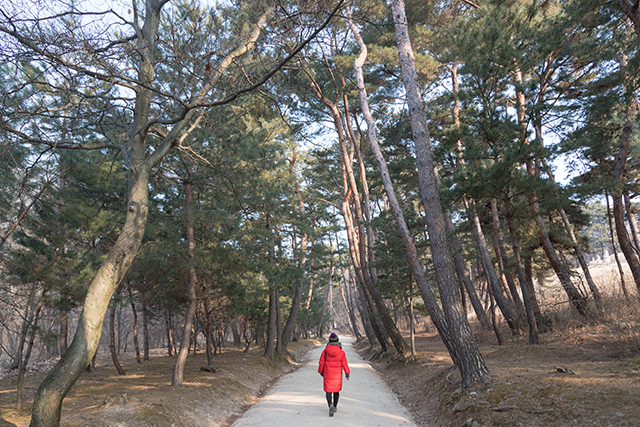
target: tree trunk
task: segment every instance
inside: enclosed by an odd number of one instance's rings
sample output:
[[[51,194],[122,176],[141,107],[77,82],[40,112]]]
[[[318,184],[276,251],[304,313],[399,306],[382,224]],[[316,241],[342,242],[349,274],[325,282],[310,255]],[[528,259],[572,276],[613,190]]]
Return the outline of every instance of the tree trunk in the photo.
[[[638,40],[640,45],[640,11],[638,7],[638,2],[630,0],[617,0],[624,12],[633,24]]]
[[[514,281],[510,271],[508,271],[509,262],[506,251],[503,236],[496,198],[492,198],[490,202],[492,215],[492,220],[498,253],[499,264],[501,267],[502,273],[507,281],[507,285],[517,312],[519,317],[524,317],[525,313],[525,308],[519,295]]]
[[[385,331],[385,335],[390,337],[394,346],[399,354],[405,354],[407,346],[392,320],[376,286],[374,276],[371,271],[372,266],[367,249],[374,250],[370,247],[372,236],[367,244],[367,235],[364,224],[366,222],[360,200],[358,187],[352,167],[353,155],[348,152],[345,139],[345,130],[342,125],[342,115],[337,105],[325,97],[314,81],[312,88],[316,96],[330,109],[338,137],[342,158],[344,189],[343,214],[349,210],[344,208],[350,197],[353,201],[355,217],[355,225],[353,219],[349,219],[352,229],[353,244],[357,245],[356,259],[352,259],[356,268],[356,274],[361,274],[363,278],[364,289],[372,303],[371,310],[375,309],[378,313],[380,322]],[[357,152],[357,147],[352,145],[353,152]],[[349,121],[349,116],[344,119]]]
[[[628,302],[630,301],[630,297],[628,293],[624,276],[624,271],[621,264],[618,254],[617,245],[616,246],[615,235],[611,215],[611,211],[609,199],[609,195],[605,192],[605,196],[607,208],[607,215],[614,256],[616,262],[620,277],[620,281],[622,290],[626,301]]]
[[[209,299],[205,296],[203,299],[203,308],[205,319],[205,339],[206,343],[205,345],[207,360],[207,365],[213,365],[213,358],[212,349],[213,343],[212,328],[211,311],[209,305]]]
[[[44,292],[39,301],[29,322],[30,329],[27,344],[27,348],[23,358],[21,353],[18,369],[17,390],[17,398],[16,409],[18,412],[22,411],[23,404],[23,400],[24,378],[34,343],[37,329],[37,325],[44,302]]]
[[[270,279],[270,284],[271,288],[269,298],[268,322],[267,325],[267,336],[265,346],[265,351],[263,357],[273,361],[275,360],[275,342],[277,330],[276,322],[277,298],[277,285],[275,284],[273,279]]]
[[[380,318],[370,294],[367,289],[368,284],[366,283],[367,277],[361,263],[360,248],[358,244],[358,240],[349,203],[349,195],[348,184],[346,184],[346,173],[343,161],[343,181],[345,181],[346,195],[343,199],[341,207],[343,216],[345,222],[348,241],[348,249],[351,263],[363,306],[366,310],[368,320],[370,321],[371,329],[383,352],[387,352],[388,348],[387,337],[383,325],[381,325]]]
[[[552,244],[548,235],[543,221],[537,210],[537,202],[534,201],[531,205],[539,228],[540,240],[545,253],[572,305],[582,316],[589,317],[590,311],[587,302],[587,298],[574,286],[565,265],[560,260]]]
[[[146,149],[144,128],[149,116],[153,76],[155,41],[160,18],[160,10],[164,2],[148,0],[144,25],[140,30],[138,43],[141,61],[138,78],[142,83],[138,89],[131,136],[127,145],[127,154],[129,167],[127,209],[125,220],[122,230],[104,262],[97,272],[88,290],[73,341],[66,352],[40,386],[34,400],[31,423],[31,427],[58,427],[60,422],[61,406],[63,398],[90,362],[98,346],[104,317],[113,293],[125,275],[137,253],[141,243],[146,223],[148,210],[148,188],[150,168],[164,155],[162,150],[157,150],[150,161],[145,161]]]
[[[391,211],[397,225],[404,244],[408,262],[414,278],[419,287],[428,310],[438,331],[455,361],[455,353],[450,345],[449,334],[444,316],[437,302],[432,288],[427,280],[419,260],[416,246],[406,223],[391,180],[386,161],[379,147],[375,130],[375,123],[369,109],[368,101],[363,77],[362,66],[366,60],[367,48],[353,22],[349,19],[350,27],[361,49],[361,53],[354,63],[357,84],[364,117],[367,124],[369,141],[378,166]]]
[[[140,292],[141,298],[141,310],[142,318],[143,340],[143,361],[150,361],[149,352],[149,338],[147,318],[146,301],[146,296],[144,292]]]
[[[572,226],[563,208],[561,206],[558,210],[561,215],[565,229],[570,239],[586,280],[596,304],[599,313],[603,313],[602,298],[600,293],[592,277],[585,257],[580,247]],[[543,164],[548,175],[557,190],[557,184],[552,173],[551,169],[543,159]]]
[[[420,190],[425,210],[431,250],[437,281],[450,338],[457,357],[453,360],[461,371],[462,387],[468,387],[476,383],[488,381],[491,377],[473,336],[461,304],[459,289],[457,285],[455,269],[453,263],[435,175],[430,138],[420,92],[414,56],[409,37],[408,27],[403,0],[392,0],[391,2],[397,43],[413,133],[420,185]]]
[[[188,305],[187,312],[185,317],[184,330],[179,352],[175,364],[172,379],[172,386],[183,385],[183,380],[184,368],[189,350],[192,330],[194,327],[194,319],[197,303],[195,288],[197,283],[197,277],[195,269],[194,251],[195,247],[194,228],[194,222],[192,210],[192,203],[193,197],[191,180],[185,181],[185,201],[186,223],[188,270],[187,297]]]
[[[539,344],[538,324],[537,326],[538,319],[541,315],[538,305],[533,286],[529,287],[527,278],[523,269],[520,253],[520,250],[515,227],[511,210],[510,202],[508,198],[508,194],[505,194],[505,215],[509,231],[516,269],[523,297],[526,315],[529,326],[529,344]]]
[[[281,355],[283,354],[282,347],[282,325],[280,303],[280,299],[279,290],[276,286],[276,296],[275,300],[276,316],[276,336],[275,334],[276,342],[276,346],[275,350],[277,354]]]
[[[348,283],[348,278],[345,274],[344,270],[341,265],[340,269],[342,278],[340,287],[341,295],[348,317],[352,333],[357,342],[362,337],[358,329],[355,315],[354,310],[352,306],[352,302],[349,294]],[[339,266],[341,263],[339,260]]]
[[[493,299],[503,315],[509,327],[514,335],[520,335],[521,332],[520,323],[510,304],[506,299],[503,292],[502,287],[497,276],[491,259],[486,241],[479,218],[474,208],[470,206],[470,202],[466,202],[468,215],[471,220],[473,231],[476,241],[482,265],[487,277]]]
[[[33,306],[37,291],[37,285],[33,284],[29,292],[25,309],[25,313],[22,316],[23,321],[15,352],[13,356],[13,360],[9,368],[11,370],[19,368],[20,365],[23,358],[23,353],[25,342],[26,342],[32,317],[34,312],[31,310]]]
[[[327,281],[325,286],[324,293],[323,303],[320,314],[319,321],[317,328],[318,332],[318,338],[323,340],[323,328],[325,320],[325,317],[329,300],[330,290],[332,284],[333,268],[333,251],[332,251],[330,260],[330,264],[327,270]]]
[[[469,277],[468,268],[462,255],[461,246],[457,237],[451,217],[451,211],[446,209],[445,216],[446,226],[454,256],[454,260],[458,277],[462,282],[479,321],[482,327],[487,331],[491,329],[489,320],[473,285]],[[451,68],[451,78],[453,91],[455,98],[452,114],[455,127],[459,133],[460,127],[460,111],[459,86],[457,70],[458,65],[455,61]],[[456,142],[457,152],[456,167],[465,167],[462,145],[459,136]]]
[[[493,330],[498,342],[498,345],[502,345],[504,342],[503,338],[501,334],[496,316],[495,304],[495,300],[492,293],[491,287],[487,284],[487,295],[489,299],[491,318]]]
[[[117,299],[114,297],[113,301],[109,316],[110,347],[110,351],[113,363],[119,375],[126,375],[126,373],[122,367],[118,359],[116,347],[115,332],[115,314],[117,307]],[[115,297],[119,294],[119,289],[117,289]]]
[[[314,284],[314,278],[313,274],[311,274],[308,293],[307,300],[305,304],[305,310],[309,310],[311,302],[313,296]],[[316,261],[312,258],[310,262],[310,271],[314,271],[314,261]],[[311,249],[313,252],[313,241],[312,239],[311,245]],[[312,222],[312,226],[314,226],[313,221]]]
[[[640,256],[640,233],[636,219],[635,213],[635,209],[633,206],[629,196],[629,192],[625,190],[624,195],[624,201],[626,209],[627,216],[627,220],[631,232],[633,244],[633,248],[636,254]]]
[[[462,282],[475,313],[483,329],[489,331],[491,327],[489,320],[478,296],[475,288],[468,274],[468,268],[461,252],[462,250],[458,239],[455,230],[449,211],[445,212],[445,218],[447,230],[451,244],[452,250],[454,254],[454,260],[458,277]]]
[[[128,188],[126,217],[117,240],[89,286],[74,338],[68,350],[41,384],[35,396],[30,427],[58,427],[60,422],[61,404],[66,394],[91,361],[99,343],[104,317],[113,293],[124,277],[139,249],[146,225],[148,210],[149,175],[151,170],[178,142],[178,137],[195,114],[197,106],[202,105],[218,80],[212,78],[200,89],[183,117],[176,122],[159,145],[149,155],[146,142],[154,87],[156,45],[162,7],[166,4],[166,0],[146,0],[143,22],[135,21],[137,37],[137,79],[139,83],[135,90],[135,104],[129,139],[121,146],[128,169]],[[248,39],[238,48],[229,53],[215,75],[221,75],[233,60],[253,47],[269,14],[275,6],[268,6],[254,27]],[[274,74],[267,74],[265,81]]]
[[[413,297],[408,297],[409,311],[409,319],[410,335],[410,339],[411,353],[412,357],[416,357],[415,336],[415,322],[413,302]]]
[[[59,345],[59,353],[61,357],[67,351],[68,345],[68,310],[61,309],[60,314],[60,322]]]
[[[354,267],[349,267],[349,274],[353,281],[353,298],[361,320],[363,325],[364,331],[371,349],[374,347],[376,342],[376,337],[373,328],[370,314],[364,301],[364,297],[355,275],[350,269]]]
[[[296,283],[292,304],[289,316],[282,332],[281,341],[281,355],[287,354],[288,349],[288,345],[292,338],[298,313],[300,308],[302,295],[302,281],[305,276],[303,273],[302,276]],[[300,248],[300,252],[298,255],[299,264],[299,269],[304,273],[306,269],[306,257],[307,241],[308,237],[307,234],[304,230],[301,235]],[[306,214],[302,197],[299,186],[296,191],[298,204],[298,209],[300,214],[304,219]],[[290,167],[290,176],[292,175],[294,162],[292,159]]]
[[[171,323],[170,318],[170,311],[169,311],[165,309],[164,312],[165,322],[165,326],[167,338],[167,346],[168,356],[171,357],[173,356],[173,336]]]
[[[137,312],[135,306],[135,302],[132,294],[130,282],[127,282],[127,286],[129,297],[130,298],[133,317],[133,338],[135,351],[136,355],[136,359],[137,363],[142,363],[141,358],[139,345],[138,338],[138,334],[137,327],[138,319]]]
[[[633,126],[628,119],[622,131],[619,143],[619,149],[614,170],[613,182],[615,187],[612,193],[613,203],[613,208],[616,232],[621,250],[630,268],[639,294],[640,294],[640,260],[635,252],[627,231],[625,220],[625,211],[623,201],[623,183],[624,171],[629,150],[629,143]]]

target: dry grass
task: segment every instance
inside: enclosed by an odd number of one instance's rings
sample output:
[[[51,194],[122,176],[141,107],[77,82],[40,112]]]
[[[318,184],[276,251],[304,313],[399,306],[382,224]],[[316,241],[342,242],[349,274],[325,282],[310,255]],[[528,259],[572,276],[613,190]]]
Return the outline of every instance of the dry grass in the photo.
[[[404,404],[412,411],[419,425],[432,427],[447,426],[539,426],[551,427],[582,426],[637,426],[640,419],[640,408],[637,404],[640,393],[640,306],[635,296],[629,303],[617,292],[607,292],[602,316],[586,321],[567,308],[561,309],[556,305],[552,316],[548,316],[551,331],[541,335],[541,345],[528,345],[526,336],[512,337],[503,346],[498,346],[493,334],[475,329],[482,353],[493,376],[491,383],[468,390],[459,390],[459,376],[438,336],[433,333],[422,333],[417,338],[418,357],[403,364],[380,359],[375,365]],[[504,337],[509,336],[509,331],[503,330]]]
[[[148,363],[136,364],[132,355],[126,355],[120,360],[128,375],[119,376],[105,354],[95,371],[82,375],[63,402],[62,425],[71,427],[80,426],[184,426],[188,425],[207,426],[227,426],[251,404],[280,376],[296,368],[296,362],[282,359],[274,363],[262,358],[262,349],[252,349],[247,353],[231,348],[216,356],[214,364],[218,369],[217,373],[201,372],[200,367],[206,364],[206,356],[201,353],[189,356],[185,370],[183,386],[175,387],[170,386],[174,358],[162,355],[154,355]],[[30,418],[30,409],[36,389],[46,374],[45,372],[35,372],[26,377],[24,397],[28,407],[20,413],[15,412],[16,393],[16,378],[8,378],[0,381],[0,426],[28,426]],[[314,344],[313,340],[290,343],[292,359],[301,355]]]

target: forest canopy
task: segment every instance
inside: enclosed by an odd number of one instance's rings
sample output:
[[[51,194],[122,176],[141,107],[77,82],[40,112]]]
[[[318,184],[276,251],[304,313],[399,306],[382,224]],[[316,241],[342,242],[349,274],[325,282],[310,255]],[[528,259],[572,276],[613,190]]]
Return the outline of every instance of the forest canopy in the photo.
[[[584,322],[602,318],[605,299],[620,295],[631,305],[640,288],[640,234],[637,223],[639,124],[638,91],[640,27],[638,4],[630,1],[439,0],[243,1],[152,0],[125,2],[11,0],[0,5],[0,341],[1,363],[23,373],[34,347],[40,359],[61,357],[34,399],[32,425],[59,425],[61,401],[101,347],[110,352],[116,367],[121,346],[135,349],[139,363],[149,358],[149,348],[164,347],[176,360],[171,384],[179,385],[190,348],[202,346],[209,360],[226,345],[260,346],[269,360],[286,353],[290,341],[339,328],[383,351],[404,357],[413,347],[401,333],[427,317],[438,331],[466,387],[492,378],[473,337],[473,327],[493,332],[500,343],[509,336],[524,336],[535,346],[562,309]],[[621,282],[606,290],[592,278],[589,265],[615,261]],[[128,323],[115,329],[114,318],[126,308]],[[551,285],[556,291],[550,300],[542,290]]]

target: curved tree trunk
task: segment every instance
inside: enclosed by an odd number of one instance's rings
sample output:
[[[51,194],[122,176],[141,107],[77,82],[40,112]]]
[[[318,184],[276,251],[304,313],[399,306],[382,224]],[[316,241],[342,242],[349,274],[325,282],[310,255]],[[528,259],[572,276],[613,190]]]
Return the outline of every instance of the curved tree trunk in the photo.
[[[614,229],[611,216],[611,211],[609,199],[609,194],[605,193],[606,204],[607,208],[607,215],[612,245],[612,249],[618,270],[619,271],[621,287],[626,301],[630,302],[630,297],[628,293],[625,280],[624,273],[618,254],[617,245],[616,245]]]
[[[580,247],[572,226],[563,208],[561,206],[558,210],[561,215],[565,229],[570,239],[586,280],[595,302],[599,313],[603,313],[602,298],[600,293],[592,277],[585,257]],[[543,159],[542,162],[548,175],[557,190],[557,184],[555,180],[551,169]]]
[[[612,193],[613,203],[613,209],[616,232],[621,250],[630,268],[639,294],[640,294],[640,260],[634,250],[631,240],[627,231],[625,220],[625,212],[623,200],[622,181],[627,158],[629,150],[629,144],[631,133],[633,128],[629,119],[625,124],[620,138],[618,155],[617,156],[614,171],[614,183],[615,187]]]
[[[126,373],[119,362],[117,353],[115,335],[115,314],[117,307],[117,302],[115,298],[114,298],[111,309],[109,315],[109,324],[110,344],[109,348],[113,363],[119,375],[126,375]],[[116,293],[116,297],[119,293],[119,289]]]
[[[521,332],[520,323],[510,304],[505,297],[499,280],[496,274],[495,269],[491,260],[488,248],[478,215],[468,201],[466,202],[468,215],[470,217],[474,234],[476,241],[481,262],[484,270],[487,275],[488,281],[493,298],[514,335],[520,335]]]
[[[187,296],[188,306],[184,324],[184,330],[179,351],[175,363],[172,379],[172,386],[183,385],[183,379],[184,369],[189,350],[191,338],[192,329],[194,329],[194,320],[197,302],[195,289],[197,282],[197,277],[195,269],[194,250],[195,246],[194,229],[194,223],[192,209],[192,202],[193,198],[192,189],[192,182],[189,180],[185,182],[185,201],[187,246],[188,269]]]
[[[478,296],[475,288],[469,276],[467,264],[463,258],[459,241],[456,235],[453,223],[449,212],[445,212],[445,218],[447,230],[451,244],[451,248],[454,254],[454,260],[458,277],[462,282],[475,313],[483,329],[488,331],[491,330],[491,325],[486,313]]]
[[[349,121],[349,117],[343,117],[340,110],[336,104],[324,96],[316,83],[312,82],[312,89],[314,93],[328,108],[331,112],[338,137],[342,158],[344,188],[343,213],[348,211],[344,207],[350,198],[353,202],[355,218],[351,220],[353,243],[357,245],[357,251],[353,253],[358,257],[352,260],[356,269],[356,274],[362,275],[362,282],[365,286],[363,290],[367,296],[367,300],[371,302],[370,309],[376,311],[379,316],[377,320],[384,329],[384,335],[390,338],[398,354],[405,354],[407,350],[407,345],[390,316],[375,282],[375,272],[372,255],[368,255],[367,249],[372,250],[372,236],[367,237],[365,226],[366,220],[364,216],[358,188],[352,165],[354,152],[359,152],[355,144],[350,145],[353,152],[349,153],[345,139],[345,133],[349,139],[349,131],[343,127],[343,120]]]
[[[626,208],[627,220],[630,230],[632,238],[633,244],[633,248],[636,254],[640,256],[640,231],[636,219],[635,209],[632,204],[628,191],[625,191],[623,195],[624,197],[624,203]]]
[[[370,144],[379,169],[391,212],[394,217],[404,244],[408,262],[414,278],[419,287],[424,301],[433,321],[449,351],[452,359],[456,360],[457,355],[451,345],[446,321],[436,299],[432,288],[427,280],[423,269],[418,257],[417,248],[406,223],[391,180],[386,161],[379,147],[375,130],[375,123],[369,109],[362,69],[367,53],[366,46],[353,22],[349,20],[350,27],[354,33],[360,47],[361,53],[354,63],[359,94],[364,117],[367,123]]]
[[[508,271],[509,262],[505,246],[501,223],[498,210],[497,202],[497,198],[492,198],[490,202],[492,215],[492,220],[495,238],[498,251],[499,265],[501,266],[502,272],[507,282],[507,285],[517,312],[519,317],[524,317],[525,313],[525,308],[519,295],[514,281],[510,271]]]
[[[414,140],[422,200],[425,207],[426,219],[437,282],[450,337],[457,357],[455,361],[461,373],[463,388],[476,383],[488,381],[491,377],[474,337],[461,304],[461,300],[443,215],[434,168],[431,143],[419,87],[415,61],[409,37],[408,27],[403,0],[392,0],[391,2],[397,43]]]

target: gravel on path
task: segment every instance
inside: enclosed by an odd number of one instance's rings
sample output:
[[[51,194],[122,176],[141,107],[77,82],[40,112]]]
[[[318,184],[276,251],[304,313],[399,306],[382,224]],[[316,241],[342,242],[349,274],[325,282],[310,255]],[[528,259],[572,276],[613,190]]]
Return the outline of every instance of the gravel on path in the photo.
[[[307,353],[307,362],[297,370],[284,376],[269,389],[264,397],[247,411],[231,427],[317,427],[330,425],[334,426],[365,427],[416,427],[408,411],[398,403],[397,398],[367,361],[363,359],[354,350],[349,336],[341,338],[351,372],[350,380],[343,379],[343,385],[337,411],[333,417],[329,418],[329,411],[322,386],[322,377],[317,373],[318,361],[324,346],[320,346]]]

